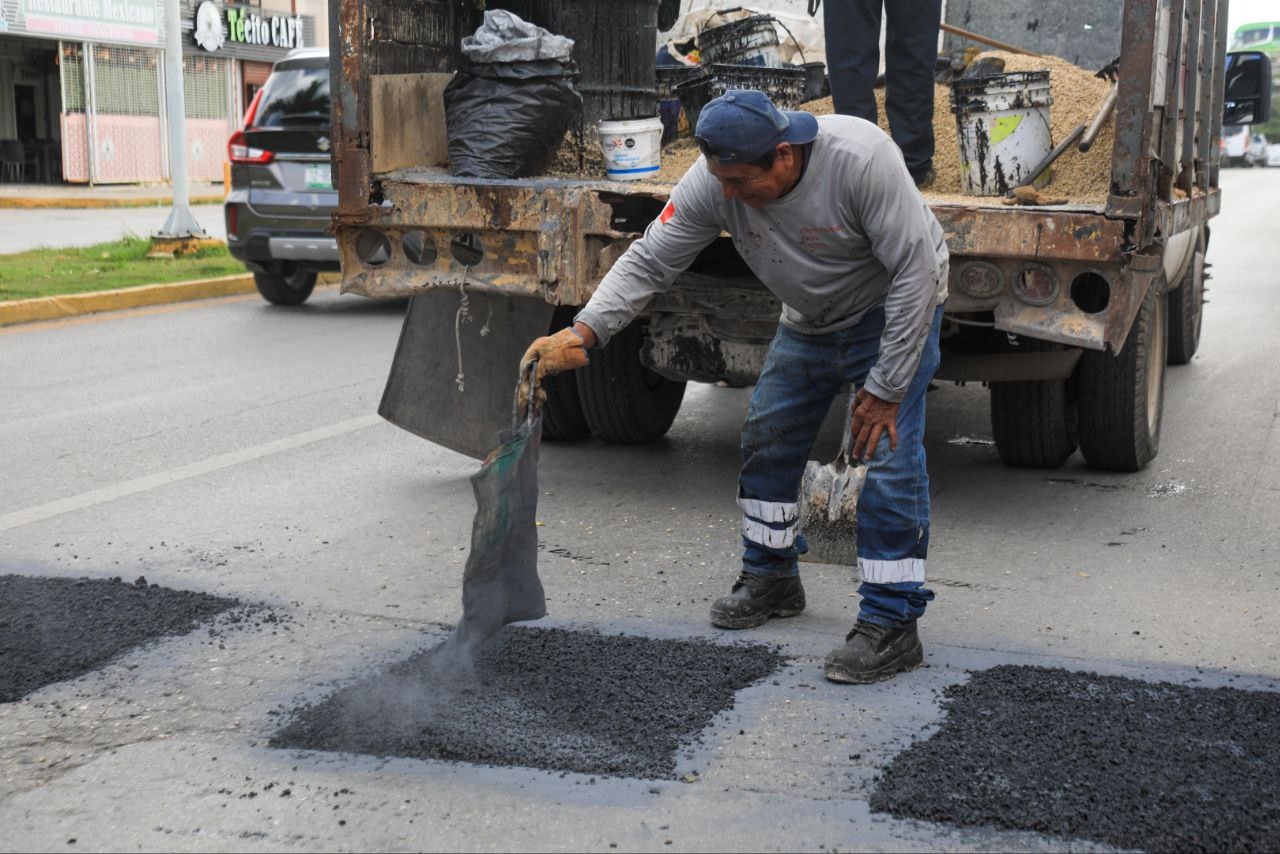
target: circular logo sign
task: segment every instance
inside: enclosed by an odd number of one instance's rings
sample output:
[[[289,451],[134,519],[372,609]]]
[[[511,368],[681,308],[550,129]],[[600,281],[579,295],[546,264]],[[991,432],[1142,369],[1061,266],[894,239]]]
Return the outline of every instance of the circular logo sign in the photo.
[[[197,6],[195,18],[194,40],[201,47],[207,51],[217,51],[225,42],[221,17],[218,7],[212,0],[204,0]]]

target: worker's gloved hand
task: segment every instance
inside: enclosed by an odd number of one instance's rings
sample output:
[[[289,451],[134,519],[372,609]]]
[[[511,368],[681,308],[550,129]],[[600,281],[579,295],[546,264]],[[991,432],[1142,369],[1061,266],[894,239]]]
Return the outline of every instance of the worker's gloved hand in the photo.
[[[528,386],[523,380],[526,369],[533,360],[537,360],[536,376],[537,386],[535,401],[539,407],[545,402],[545,393],[541,386],[546,377],[585,366],[589,360],[583,336],[570,327],[553,335],[537,338],[530,346],[521,359],[520,371],[519,405],[522,411],[528,406]]]

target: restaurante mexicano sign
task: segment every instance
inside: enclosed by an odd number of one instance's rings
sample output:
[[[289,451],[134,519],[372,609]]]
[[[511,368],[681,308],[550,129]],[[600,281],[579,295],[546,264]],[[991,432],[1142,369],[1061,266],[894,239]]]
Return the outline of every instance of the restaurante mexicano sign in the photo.
[[[19,0],[18,19],[26,32],[90,40],[120,41],[153,44],[159,41],[160,10],[156,0]]]

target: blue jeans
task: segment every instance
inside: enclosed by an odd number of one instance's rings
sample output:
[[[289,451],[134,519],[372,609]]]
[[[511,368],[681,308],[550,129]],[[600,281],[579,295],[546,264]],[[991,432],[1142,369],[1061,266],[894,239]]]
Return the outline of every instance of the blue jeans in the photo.
[[[805,335],[779,325],[750,405],[742,439],[743,464],[739,480],[739,503],[743,511],[743,570],[753,575],[782,577],[799,575],[798,556],[808,550],[799,529],[798,497],[801,479],[813,442],[835,398],[850,384],[861,387],[879,355],[885,313],[879,307],[868,313],[855,327],[824,335]],[[935,594],[924,587],[930,520],[929,484],[923,441],[926,391],[940,361],[939,342],[941,310],[937,308],[919,365],[897,414],[898,449],[891,452],[886,433],[867,462],[867,476],[857,502],[857,546],[861,602],[859,619],[891,627],[918,619]]]

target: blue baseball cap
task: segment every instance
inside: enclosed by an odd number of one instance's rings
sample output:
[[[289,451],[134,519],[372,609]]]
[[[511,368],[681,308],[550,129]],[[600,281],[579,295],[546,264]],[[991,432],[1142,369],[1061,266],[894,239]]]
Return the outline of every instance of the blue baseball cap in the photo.
[[[709,102],[701,111],[696,125],[695,138],[703,154],[723,164],[749,163],[758,159],[781,143],[804,144],[814,141],[818,132],[818,122],[812,114],[800,111],[780,111],[765,93],[758,90],[731,90]]]

